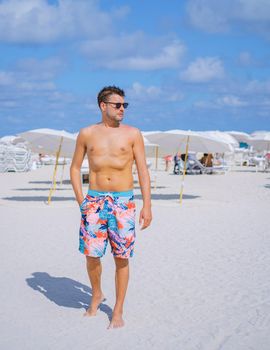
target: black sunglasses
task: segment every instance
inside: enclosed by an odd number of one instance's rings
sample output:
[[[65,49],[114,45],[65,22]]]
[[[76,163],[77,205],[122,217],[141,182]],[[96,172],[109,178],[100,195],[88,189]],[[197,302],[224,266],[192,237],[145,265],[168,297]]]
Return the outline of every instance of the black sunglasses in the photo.
[[[116,109],[120,109],[120,108],[122,105],[125,110],[128,106],[130,104],[126,102],[125,103],[115,102],[114,102],[103,102],[106,104],[112,104],[114,105]]]

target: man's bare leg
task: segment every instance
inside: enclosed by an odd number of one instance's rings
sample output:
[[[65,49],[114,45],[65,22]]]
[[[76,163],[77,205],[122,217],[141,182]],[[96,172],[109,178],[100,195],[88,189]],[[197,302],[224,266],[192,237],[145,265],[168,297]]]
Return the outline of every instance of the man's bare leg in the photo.
[[[100,260],[100,258],[97,258],[86,256],[86,262],[87,270],[91,285],[92,289],[92,297],[91,304],[87,311],[85,312],[84,316],[95,316],[97,312],[97,310],[100,304],[104,299],[104,296],[101,289],[101,278],[102,266]]]
[[[116,270],[115,277],[116,297],[116,301],[113,312],[112,317],[112,319],[108,327],[109,328],[117,328],[122,327],[124,326],[124,322],[122,317],[123,311],[123,306],[126,293],[128,284],[129,276],[129,263],[128,259],[118,258],[115,257]]]

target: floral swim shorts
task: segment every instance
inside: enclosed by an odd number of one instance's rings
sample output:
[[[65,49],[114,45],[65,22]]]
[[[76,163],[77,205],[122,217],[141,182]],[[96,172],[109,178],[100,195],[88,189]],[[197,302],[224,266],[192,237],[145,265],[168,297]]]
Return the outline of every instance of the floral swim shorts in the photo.
[[[117,192],[108,192],[89,190],[80,207],[81,212],[80,239],[79,251],[87,256],[98,257],[102,257],[105,253],[108,242],[110,242],[112,252],[115,257],[124,258],[128,258],[133,256],[135,237],[135,205],[133,191]]]

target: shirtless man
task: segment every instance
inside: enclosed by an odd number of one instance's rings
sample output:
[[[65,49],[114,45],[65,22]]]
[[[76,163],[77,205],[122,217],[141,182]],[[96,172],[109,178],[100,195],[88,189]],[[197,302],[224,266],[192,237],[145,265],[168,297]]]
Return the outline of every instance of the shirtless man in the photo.
[[[143,200],[143,206],[140,212],[139,223],[142,229],[148,228],[152,220],[151,207],[150,178],[146,164],[143,139],[139,130],[133,127],[121,124],[124,114],[124,110],[128,105],[124,100],[124,91],[114,86],[102,88],[98,95],[98,103],[102,116],[101,122],[81,129],[77,139],[76,147],[70,170],[71,182],[82,214],[80,230],[80,252],[86,256],[86,266],[92,288],[92,296],[91,305],[84,315],[89,316],[95,316],[98,308],[104,299],[101,287],[101,273],[102,269],[100,258],[104,255],[106,247],[109,240],[116,265],[115,279],[116,299],[111,321],[108,328],[117,328],[123,326],[123,306],[129,279],[129,259],[133,254],[135,235],[135,206],[133,194],[133,184],[132,167],[135,159]],[[85,199],[82,192],[80,169],[85,155],[87,154],[89,165],[89,189]]]

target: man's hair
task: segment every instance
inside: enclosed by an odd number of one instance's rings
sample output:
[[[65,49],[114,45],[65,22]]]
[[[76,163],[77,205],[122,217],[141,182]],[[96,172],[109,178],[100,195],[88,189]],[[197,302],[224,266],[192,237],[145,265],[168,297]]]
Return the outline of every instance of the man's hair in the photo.
[[[125,93],[124,90],[120,89],[119,87],[113,86],[106,86],[99,92],[97,98],[98,105],[99,107],[101,102],[105,102],[107,101],[109,96],[113,94],[115,94],[119,95],[123,97],[125,97]]]

